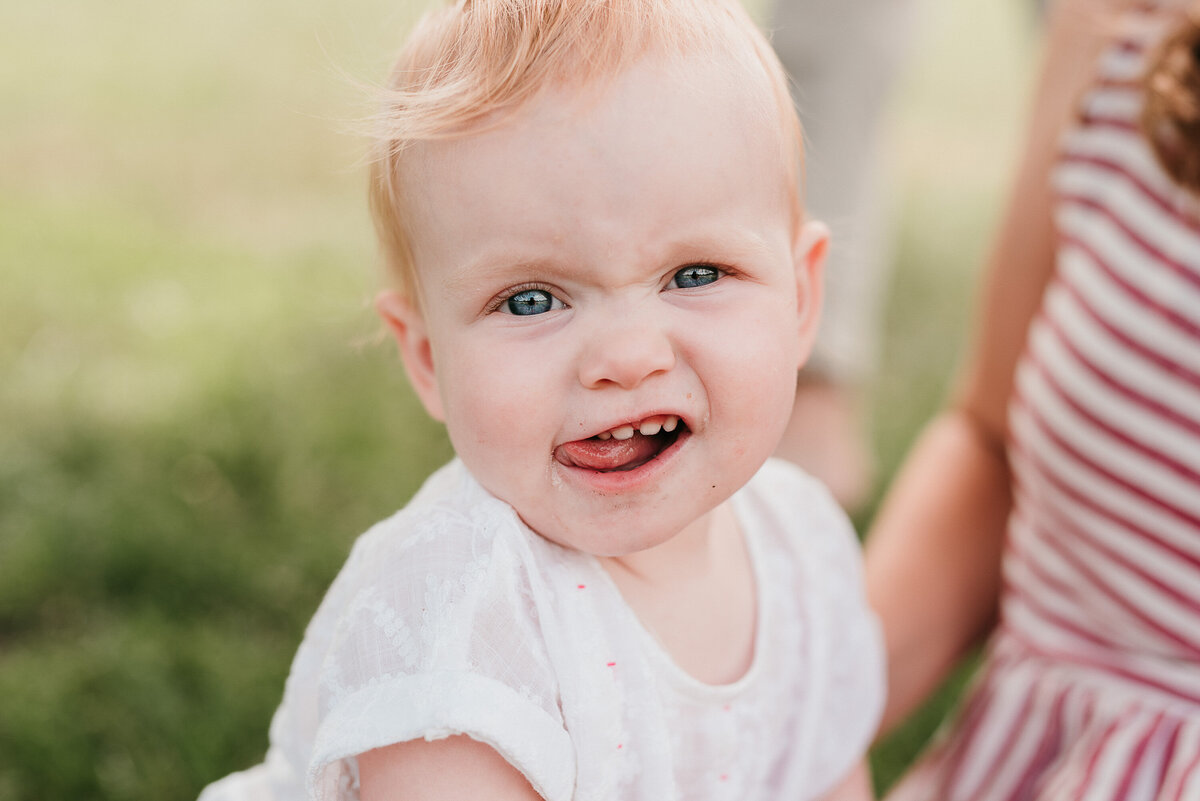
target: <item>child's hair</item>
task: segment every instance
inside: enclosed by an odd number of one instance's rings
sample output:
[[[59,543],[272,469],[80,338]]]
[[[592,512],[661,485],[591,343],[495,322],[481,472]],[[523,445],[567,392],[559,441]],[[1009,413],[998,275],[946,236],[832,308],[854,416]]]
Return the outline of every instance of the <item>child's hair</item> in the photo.
[[[1184,187],[1200,194],[1200,2],[1193,2],[1187,10],[1181,23],[1164,41],[1151,62],[1144,81],[1146,99],[1142,119],[1143,129],[1161,164],[1171,177]]]
[[[650,50],[672,59],[684,56],[731,57],[764,75],[772,92],[772,107],[762,111],[777,118],[788,184],[794,186],[793,215],[800,220],[801,132],[788,90],[787,76],[767,40],[737,0],[462,0],[427,14],[412,32],[390,75],[371,156],[370,203],[388,272],[402,294],[414,296],[415,274],[400,174],[404,152],[412,143],[458,136],[497,124],[548,85],[580,86],[610,77]]]

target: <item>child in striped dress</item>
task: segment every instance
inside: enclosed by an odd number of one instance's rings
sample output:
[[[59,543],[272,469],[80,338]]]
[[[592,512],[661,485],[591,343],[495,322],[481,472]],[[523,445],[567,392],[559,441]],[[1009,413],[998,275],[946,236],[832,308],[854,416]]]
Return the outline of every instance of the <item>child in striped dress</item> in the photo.
[[[891,795],[892,801],[1059,799],[1134,801],[1200,799],[1200,2],[1172,0],[1133,4],[1063,0],[1052,15],[1045,68],[1016,190],[994,252],[977,343],[957,401],[924,434],[879,518],[868,547],[868,580],[874,603],[883,616],[891,664],[889,721],[911,709],[982,634],[990,632],[984,665],[955,722]]]

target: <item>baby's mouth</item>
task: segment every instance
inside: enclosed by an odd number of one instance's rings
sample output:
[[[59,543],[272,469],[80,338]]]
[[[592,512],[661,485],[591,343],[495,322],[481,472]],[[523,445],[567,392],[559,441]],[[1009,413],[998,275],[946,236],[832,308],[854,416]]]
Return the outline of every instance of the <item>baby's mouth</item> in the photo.
[[[568,442],[555,448],[554,457],[560,464],[604,472],[632,470],[650,461],[676,441],[687,430],[687,426],[675,415],[657,415],[634,423],[624,424],[587,439]]]

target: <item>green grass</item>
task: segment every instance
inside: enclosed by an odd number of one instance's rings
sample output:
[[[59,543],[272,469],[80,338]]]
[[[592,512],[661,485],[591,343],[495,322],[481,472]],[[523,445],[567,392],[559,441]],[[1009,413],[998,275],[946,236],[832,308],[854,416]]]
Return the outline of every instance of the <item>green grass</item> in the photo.
[[[182,0],[168,5],[116,0],[103,5],[7,4],[0,12],[0,45],[11,68],[0,75],[0,498],[0,799],[192,799],[204,783],[262,757],[269,720],[303,628],[357,533],[401,504],[450,451],[444,434],[421,414],[389,347],[379,344],[368,300],[379,280],[362,190],[359,142],[344,132],[365,109],[361,84],[380,79],[412,5],[365,0],[323,5],[311,0]],[[888,310],[885,368],[874,386],[876,433],[885,478],[939,399],[961,346],[969,285],[986,240],[1016,133],[1009,121],[1027,71],[1021,24],[1001,0],[958,8],[948,0],[927,3],[925,31],[893,116],[898,269]],[[952,691],[928,717],[877,751],[878,778],[887,783],[927,733]]]

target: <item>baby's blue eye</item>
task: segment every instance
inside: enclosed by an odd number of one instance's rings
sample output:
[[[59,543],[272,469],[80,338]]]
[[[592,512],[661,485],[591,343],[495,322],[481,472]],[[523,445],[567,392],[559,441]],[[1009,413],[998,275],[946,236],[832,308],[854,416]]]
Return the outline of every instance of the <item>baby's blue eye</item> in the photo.
[[[690,265],[679,270],[674,274],[671,284],[671,288],[693,288],[703,286],[717,281],[721,274],[718,268],[707,265]]]
[[[525,316],[541,314],[555,309],[562,308],[563,304],[547,291],[539,289],[529,289],[518,292],[507,298],[502,307],[509,313],[520,316]]]

